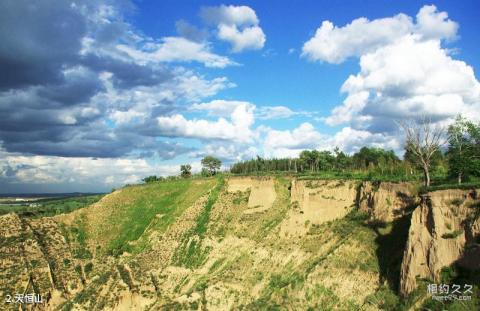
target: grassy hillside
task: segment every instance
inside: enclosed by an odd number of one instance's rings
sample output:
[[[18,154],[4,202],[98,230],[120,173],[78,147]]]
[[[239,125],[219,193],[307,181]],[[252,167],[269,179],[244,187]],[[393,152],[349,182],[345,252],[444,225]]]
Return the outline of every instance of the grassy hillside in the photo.
[[[203,180],[179,180],[126,187],[107,196],[99,202],[73,215],[60,216],[58,219],[72,225],[77,232],[82,232],[89,245],[101,254],[117,256],[125,252],[140,252],[148,246],[148,241],[140,238],[147,229],[162,232],[189,206],[213,187],[216,181],[211,179]],[[134,247],[133,241],[137,241]]]
[[[431,307],[436,310],[442,306],[428,302],[423,287],[403,301],[398,294],[400,268],[410,223],[409,213],[390,222],[372,222],[367,212],[358,209],[358,202],[367,198],[351,196],[361,189],[355,183],[324,181],[314,183],[297,180],[295,185],[288,176],[272,177],[181,179],[126,187],[108,195],[94,205],[47,220],[18,221],[28,228],[39,245],[38,257],[44,257],[43,271],[49,270],[57,290],[70,289],[56,304],[56,310],[120,308],[131,310],[406,310],[414,305]],[[345,209],[346,216],[329,221],[313,213],[311,209],[321,210],[325,204]],[[55,236],[56,243],[50,245],[50,236]],[[296,201],[300,194],[304,195],[302,201]],[[19,260],[14,269],[21,270]],[[17,228],[18,234],[22,234],[22,228]],[[69,274],[61,273],[68,268]]]

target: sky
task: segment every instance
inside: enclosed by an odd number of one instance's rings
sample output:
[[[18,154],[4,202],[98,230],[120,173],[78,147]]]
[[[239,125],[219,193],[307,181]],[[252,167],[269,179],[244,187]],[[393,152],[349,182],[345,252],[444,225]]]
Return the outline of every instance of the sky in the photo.
[[[138,181],[149,175],[177,175],[181,164],[191,163],[194,171],[201,170],[200,159],[208,154],[221,158],[225,169],[234,162],[255,157],[294,157],[303,149],[333,150],[336,146],[350,154],[365,146],[381,147],[402,154],[404,138],[397,122],[427,118],[441,126],[447,126],[459,113],[476,122],[480,121],[480,84],[477,77],[480,64],[480,43],[478,39],[480,3],[476,1],[246,1],[238,2],[204,1],[102,1],[52,1],[5,0],[0,5],[0,193],[83,192],[100,192]]]

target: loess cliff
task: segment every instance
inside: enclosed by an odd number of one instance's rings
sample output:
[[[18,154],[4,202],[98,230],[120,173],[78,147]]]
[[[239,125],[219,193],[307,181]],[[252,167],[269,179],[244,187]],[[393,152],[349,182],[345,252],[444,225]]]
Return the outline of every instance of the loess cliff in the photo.
[[[478,207],[477,190],[468,191],[460,190],[444,190],[429,193],[422,196],[420,205],[412,214],[407,245],[404,254],[401,272],[401,294],[406,295],[412,292],[417,286],[417,279],[426,279],[438,283],[442,283],[441,274],[441,269],[456,263],[461,267],[471,270],[480,270],[480,249],[478,245],[480,234],[480,221],[478,215]]]
[[[33,219],[10,214],[0,217],[0,296],[34,292],[42,295],[44,303],[34,307],[41,310],[263,310],[267,309],[296,310],[392,310],[402,304],[400,294],[407,297],[418,285],[417,278],[439,281],[441,268],[458,263],[472,270],[479,268],[478,237],[480,230],[477,192],[454,190],[437,191],[419,198],[408,183],[381,183],[335,180],[300,180],[284,177],[229,177],[231,178],[181,180],[126,187],[109,194],[97,203],[69,214]],[[18,310],[19,305],[3,304],[1,310]]]

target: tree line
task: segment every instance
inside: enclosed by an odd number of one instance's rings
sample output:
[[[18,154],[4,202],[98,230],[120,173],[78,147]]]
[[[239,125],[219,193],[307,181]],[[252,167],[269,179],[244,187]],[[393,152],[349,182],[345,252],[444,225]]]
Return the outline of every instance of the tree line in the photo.
[[[236,174],[245,174],[261,172],[270,172],[275,171],[282,172],[294,172],[296,173],[309,172],[339,171],[344,172],[350,170],[366,170],[379,168],[382,171],[391,171],[398,164],[402,162],[392,150],[385,150],[381,148],[369,147],[362,147],[359,151],[351,156],[344,153],[337,148],[333,151],[303,150],[298,157],[292,158],[279,158],[265,159],[258,156],[254,159],[238,162],[231,166],[230,172]]]
[[[410,179],[421,174],[425,186],[430,186],[432,172],[450,179],[454,179],[460,184],[466,180],[480,177],[480,123],[475,123],[458,115],[453,124],[445,128],[433,125],[426,117],[420,122],[409,122],[400,124],[405,134],[405,152],[402,160],[393,151],[375,147],[363,147],[351,155],[345,153],[338,148],[333,151],[323,150],[303,150],[298,157],[272,158],[268,159],[258,156],[253,159],[234,163],[230,168],[230,174],[253,174],[279,172],[290,173],[336,173],[348,178],[353,173],[359,173],[363,176],[381,176],[390,178],[403,177]],[[222,164],[221,160],[209,154],[201,160],[202,168],[200,176],[212,176],[218,173]],[[180,177],[187,178],[192,177],[192,168],[190,164],[182,164],[180,168]],[[148,176],[142,180],[147,183],[166,179],[158,176]]]
[[[480,123],[475,123],[462,117],[458,116],[453,124],[446,128],[435,126],[426,118],[418,122],[410,122],[400,124],[406,135],[405,151],[403,159],[398,158],[393,150],[386,150],[375,147],[363,147],[357,152],[352,155],[345,154],[337,148],[333,151],[303,150],[298,157],[290,158],[279,158],[265,159],[258,156],[254,159],[237,162],[231,166],[230,172],[234,174],[249,174],[271,172],[313,173],[324,172],[333,172],[342,173],[361,172],[366,174],[410,177],[422,173],[424,186],[430,186],[432,171],[451,179],[455,178],[459,184],[473,177],[480,177]]]

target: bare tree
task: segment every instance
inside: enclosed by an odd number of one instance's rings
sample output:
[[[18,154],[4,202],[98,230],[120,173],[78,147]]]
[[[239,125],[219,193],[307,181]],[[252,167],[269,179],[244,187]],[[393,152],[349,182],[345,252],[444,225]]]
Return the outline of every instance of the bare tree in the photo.
[[[414,159],[422,168],[424,175],[424,186],[430,186],[430,173],[432,158],[435,154],[445,142],[445,129],[439,125],[433,126],[430,119],[424,117],[419,123],[412,120],[405,122],[398,122],[404,131],[406,136],[405,149],[412,155]]]

